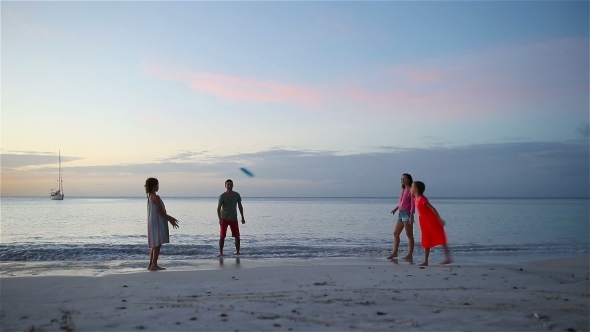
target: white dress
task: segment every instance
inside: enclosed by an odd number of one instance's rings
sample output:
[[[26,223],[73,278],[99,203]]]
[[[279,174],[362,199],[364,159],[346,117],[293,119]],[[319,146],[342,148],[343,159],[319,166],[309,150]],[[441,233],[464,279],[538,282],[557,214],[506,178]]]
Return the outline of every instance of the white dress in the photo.
[[[148,217],[147,221],[148,225],[148,247],[151,248],[157,247],[165,243],[169,243],[169,232],[168,223],[163,216],[159,213],[157,205],[150,199],[149,200],[147,212],[148,212]],[[165,206],[162,200],[162,206],[165,212]]]

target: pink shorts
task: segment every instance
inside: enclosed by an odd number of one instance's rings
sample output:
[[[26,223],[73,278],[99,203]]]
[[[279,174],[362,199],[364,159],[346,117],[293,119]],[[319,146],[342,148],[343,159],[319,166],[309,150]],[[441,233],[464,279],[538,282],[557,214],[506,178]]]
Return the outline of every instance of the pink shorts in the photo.
[[[229,226],[231,230],[232,237],[238,237],[240,236],[238,222],[237,220],[233,221],[229,221],[222,219],[222,221],[220,225],[220,237],[225,238],[227,234],[227,227]]]

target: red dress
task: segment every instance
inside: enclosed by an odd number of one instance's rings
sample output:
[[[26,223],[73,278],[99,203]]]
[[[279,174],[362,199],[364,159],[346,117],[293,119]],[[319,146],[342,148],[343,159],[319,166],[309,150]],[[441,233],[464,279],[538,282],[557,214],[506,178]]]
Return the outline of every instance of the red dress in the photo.
[[[446,234],[443,227],[435,213],[428,207],[425,205],[429,202],[426,197],[422,196],[415,199],[415,206],[419,216],[419,222],[422,236],[421,243],[423,248],[431,248],[439,245],[443,245],[447,244]]]

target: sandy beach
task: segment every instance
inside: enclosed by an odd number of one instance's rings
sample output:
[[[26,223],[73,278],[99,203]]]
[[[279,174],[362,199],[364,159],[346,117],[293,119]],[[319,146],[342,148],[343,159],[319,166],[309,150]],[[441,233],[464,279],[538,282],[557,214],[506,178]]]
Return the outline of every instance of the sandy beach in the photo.
[[[493,330],[500,331],[589,331],[589,260],[586,256],[524,263],[488,263],[421,267],[404,262],[393,262],[383,259],[367,262],[360,258],[355,260],[314,260],[312,264],[257,266],[242,258],[240,263],[233,257],[224,258],[223,268],[184,271],[172,269],[160,272],[103,273],[97,276],[71,275],[54,275],[1,277],[1,331],[121,331],[130,330],[173,331],[256,330],[293,331],[342,330],[378,331],[390,330],[419,331]]]

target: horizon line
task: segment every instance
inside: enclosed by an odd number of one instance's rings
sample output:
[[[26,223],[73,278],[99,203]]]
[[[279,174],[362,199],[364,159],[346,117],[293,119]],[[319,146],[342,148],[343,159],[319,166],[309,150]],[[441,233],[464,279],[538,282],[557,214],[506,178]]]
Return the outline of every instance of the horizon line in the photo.
[[[444,199],[590,199],[590,196],[569,196],[565,197],[551,196],[473,196],[469,197],[465,196],[428,196],[429,198]],[[350,198],[373,199],[377,198],[380,199],[397,199],[399,196],[248,196],[240,195],[244,198],[265,198],[286,199],[309,198],[336,198],[343,199]],[[69,196],[69,198],[145,198],[145,196],[89,196],[78,195],[74,196]],[[167,196],[168,199],[173,198],[193,198],[197,199],[212,198],[216,199],[220,196]],[[0,195],[0,198],[44,198],[49,196],[6,196]]]

